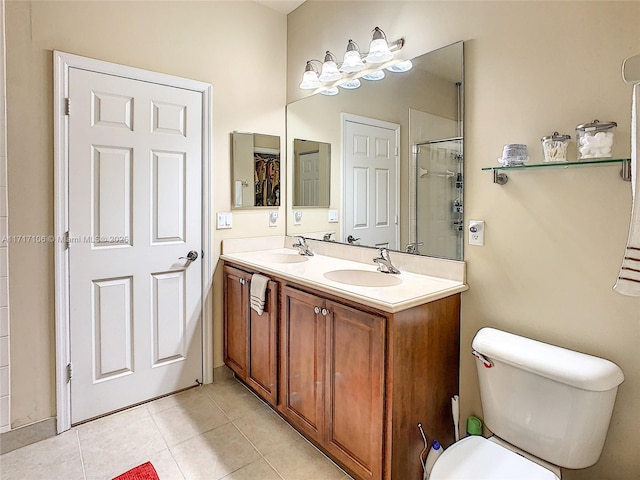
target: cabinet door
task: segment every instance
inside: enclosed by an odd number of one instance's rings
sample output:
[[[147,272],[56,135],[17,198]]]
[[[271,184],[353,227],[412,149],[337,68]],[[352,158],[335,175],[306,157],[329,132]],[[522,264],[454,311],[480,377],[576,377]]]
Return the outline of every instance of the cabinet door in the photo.
[[[248,284],[249,274],[233,267],[225,266],[223,270],[224,280],[224,360],[226,365],[242,379],[246,378],[248,362],[248,347],[249,335],[248,328],[249,288]]]
[[[285,286],[283,290],[283,310],[281,330],[281,399],[280,410],[294,426],[316,440],[320,441],[324,430],[324,417],[325,345],[325,324],[324,317],[316,313],[323,301],[317,297]]]
[[[262,316],[249,307],[249,352],[246,381],[249,386],[268,402],[273,405],[277,405],[277,344],[276,340],[278,317],[278,283],[269,280],[265,296],[265,306]]]
[[[385,318],[367,313],[333,302],[327,302],[326,307],[327,334],[326,345],[327,374],[326,411],[326,439],[328,451],[362,479],[381,479],[383,460],[384,410]]]

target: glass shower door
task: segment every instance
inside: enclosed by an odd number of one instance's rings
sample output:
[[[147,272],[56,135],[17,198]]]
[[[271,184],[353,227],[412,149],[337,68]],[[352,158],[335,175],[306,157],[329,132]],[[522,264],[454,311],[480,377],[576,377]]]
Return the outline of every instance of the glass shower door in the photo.
[[[451,139],[435,140],[415,145],[414,153],[416,151],[416,241],[424,244],[419,247],[420,254],[436,257],[463,260],[463,149],[462,137]]]

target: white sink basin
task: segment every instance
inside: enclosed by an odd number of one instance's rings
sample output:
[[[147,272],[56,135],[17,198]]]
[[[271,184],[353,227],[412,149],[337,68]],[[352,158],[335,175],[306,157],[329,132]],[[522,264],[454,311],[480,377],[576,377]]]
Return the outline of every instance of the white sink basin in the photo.
[[[297,254],[279,253],[272,253],[264,255],[261,259],[267,262],[276,263],[299,263],[308,261],[309,257]]]
[[[401,284],[402,280],[397,275],[391,274],[387,274],[375,271],[346,269],[344,270],[335,270],[324,273],[324,277],[330,280],[355,286],[378,287],[392,286]]]

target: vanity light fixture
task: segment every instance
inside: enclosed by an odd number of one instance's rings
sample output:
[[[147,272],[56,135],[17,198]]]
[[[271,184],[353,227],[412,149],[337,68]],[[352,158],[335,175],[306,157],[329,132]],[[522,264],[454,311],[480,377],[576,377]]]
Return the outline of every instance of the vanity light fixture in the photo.
[[[315,89],[321,86],[321,83],[318,77],[318,74],[311,62],[315,60],[309,60],[306,65],[305,70],[302,81],[299,88],[304,89]]]
[[[413,65],[411,60],[407,60],[394,64],[386,68],[388,71],[396,73],[403,73],[409,71],[413,66]]]
[[[347,73],[354,73],[362,70],[366,67],[362,59],[359,47],[351,38],[348,42],[347,48],[344,57],[342,66],[340,67],[340,71]]]
[[[326,51],[324,61],[319,79],[322,82],[333,82],[341,79],[342,75],[338,69],[335,56],[329,51]]]
[[[319,89],[316,93],[323,93],[327,95],[336,95],[338,91],[337,86],[347,89],[354,89],[360,86],[359,76],[368,80],[379,80],[385,77],[385,72],[379,68],[384,68],[383,64],[387,64],[389,70],[395,72],[403,72],[409,70],[412,66],[410,61],[403,62],[396,60],[396,64],[392,65],[388,64],[394,57],[394,53],[404,47],[404,39],[388,42],[385,33],[377,26],[372,32],[372,39],[369,53],[361,53],[357,43],[349,39],[342,64],[337,63],[337,59],[330,51],[326,51],[323,62],[313,59],[307,61],[303,78],[299,88],[313,90]],[[314,64],[319,65],[318,69]]]
[[[376,81],[381,80],[386,77],[385,76],[384,70],[377,70],[362,76],[364,77],[361,78],[363,78],[370,81]]]
[[[379,27],[375,27],[372,33],[372,40],[370,44],[369,52],[365,59],[366,63],[383,63],[392,59],[394,54],[390,50],[385,34]]]
[[[339,89],[336,87],[333,87],[322,90],[320,93],[327,96],[333,96],[338,94],[339,93]]]
[[[340,87],[346,89],[354,89],[358,88],[362,85],[361,84],[360,80],[356,78],[339,84]]]

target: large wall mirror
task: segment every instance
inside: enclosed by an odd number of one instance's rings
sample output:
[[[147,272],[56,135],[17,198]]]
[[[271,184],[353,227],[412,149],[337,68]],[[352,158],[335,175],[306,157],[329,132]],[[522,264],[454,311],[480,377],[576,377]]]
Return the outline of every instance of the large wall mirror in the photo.
[[[464,109],[463,42],[459,42],[412,59],[413,67],[404,73],[385,71],[385,78],[378,81],[361,80],[360,88],[350,90],[341,88],[336,96],[314,95],[287,105],[287,149],[290,165],[295,164],[295,139],[310,139],[327,145],[331,152],[329,202],[326,208],[307,208],[297,200],[293,169],[288,173],[287,218],[287,234],[368,246],[385,246],[391,249],[442,258],[463,260],[464,163],[463,150],[463,113]]]
[[[232,145],[232,183],[231,187],[232,197],[232,208],[238,208],[274,207],[280,206],[281,194],[280,137],[262,134],[234,132],[231,137]]]

